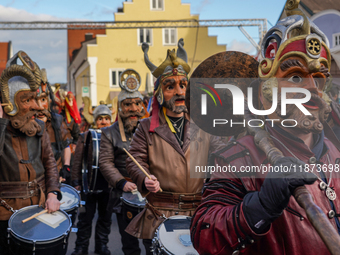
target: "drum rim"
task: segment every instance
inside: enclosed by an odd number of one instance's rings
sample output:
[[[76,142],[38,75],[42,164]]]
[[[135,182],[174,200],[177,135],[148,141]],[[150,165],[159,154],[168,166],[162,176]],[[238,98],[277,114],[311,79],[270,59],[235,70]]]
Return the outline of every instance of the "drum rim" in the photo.
[[[160,228],[166,221],[170,220],[179,219],[188,218],[192,218],[191,216],[183,215],[174,215],[169,217],[161,223],[157,229],[155,234],[155,238],[157,238],[157,242],[158,242],[160,248],[164,248],[162,249],[169,254],[174,255],[174,253],[173,253],[166,248],[159,237],[159,232]],[[193,248],[193,243],[192,245],[193,249],[198,253],[194,247]],[[190,228],[189,230],[189,235],[190,233]]]
[[[91,142],[88,143],[90,147],[90,143],[93,148],[94,147],[94,143],[97,149],[95,159],[91,154],[92,159],[91,160],[91,164],[95,160],[96,164],[94,165],[92,164],[92,168],[96,168],[96,174],[95,179],[92,183],[88,183],[89,181],[87,178],[87,183],[85,186],[84,182],[84,178],[83,176],[88,174],[88,166],[87,162],[86,164],[83,163],[84,159],[82,161],[82,168],[83,168],[82,172],[82,176],[83,192],[86,194],[92,194],[98,191],[99,190],[95,190],[96,186],[97,177],[99,169],[99,156],[100,146],[101,136],[102,132],[101,129],[89,129],[90,136],[87,136],[85,141],[84,150],[87,145],[87,141],[89,138],[87,137],[91,137]],[[96,139],[93,139],[95,135]]]
[[[12,236],[16,237],[17,239],[26,243],[46,244],[61,240],[62,239],[69,234],[72,224],[71,218],[69,216],[65,211],[60,209],[59,211],[65,215],[66,215],[68,220],[69,220],[69,225],[66,231],[62,234],[58,236],[53,239],[46,240],[44,239],[37,241],[33,242],[35,241],[31,239],[28,239],[14,232],[10,225],[12,223],[13,219],[14,216],[20,212],[20,210],[24,209],[28,210],[28,208],[35,207],[39,207],[39,205],[33,205],[25,207],[24,207],[18,210],[16,210],[10,218],[8,222],[8,230]]]
[[[138,205],[132,203],[128,200],[123,197],[123,195],[127,193],[131,193],[132,195],[132,192],[123,192],[121,198],[122,202],[125,203],[125,204],[135,208],[144,208],[146,203],[146,198],[144,198],[144,204]]]
[[[68,213],[69,212],[70,212],[78,208],[79,208],[80,203],[81,199],[79,192],[73,187],[70,185],[63,183],[62,182],[60,186],[60,190],[61,192],[61,187],[65,186],[66,188],[70,188],[72,190],[77,194],[78,198],[78,203],[76,204],[72,207],[68,209],[59,209],[62,210]]]

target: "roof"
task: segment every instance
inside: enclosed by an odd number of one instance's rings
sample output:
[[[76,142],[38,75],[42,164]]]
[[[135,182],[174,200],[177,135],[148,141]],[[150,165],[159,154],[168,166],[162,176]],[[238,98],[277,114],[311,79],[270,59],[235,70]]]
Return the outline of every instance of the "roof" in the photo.
[[[340,1],[338,0],[305,0],[300,2],[302,3],[300,4],[304,5],[313,12],[313,15],[321,11],[325,10],[332,9],[340,11]]]
[[[101,29],[80,29],[82,30],[74,29],[69,29],[67,30],[68,46],[68,51],[69,63],[71,63],[73,59],[72,60],[73,51],[81,48],[82,45],[81,42],[85,41],[85,35],[89,33],[92,33],[94,37],[98,34],[106,34],[106,32],[105,28]],[[72,27],[72,25],[68,25],[68,27]]]
[[[6,67],[6,64],[9,59],[10,55],[11,42],[0,42],[0,75]]]
[[[307,16],[308,17],[310,17],[322,11],[332,9],[340,11],[340,1],[338,0],[301,0],[299,7]],[[286,17],[285,13],[284,12],[284,5],[283,8],[278,20],[278,21]]]

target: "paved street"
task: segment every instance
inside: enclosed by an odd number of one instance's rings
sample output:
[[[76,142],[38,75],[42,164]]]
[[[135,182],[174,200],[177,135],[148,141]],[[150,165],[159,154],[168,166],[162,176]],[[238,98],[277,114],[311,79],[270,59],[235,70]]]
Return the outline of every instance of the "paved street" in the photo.
[[[122,245],[121,244],[120,235],[118,229],[117,221],[116,216],[117,215],[113,214],[112,219],[113,220],[111,228],[111,233],[110,233],[108,246],[111,252],[111,255],[124,255],[121,249]],[[76,238],[76,233],[70,233],[70,235],[68,243],[68,250],[66,255],[71,255],[71,254],[74,250]],[[89,251],[89,255],[95,255],[94,250],[94,235],[95,225],[97,218],[97,213],[93,222],[93,229],[91,237]],[[145,255],[145,250],[141,240],[140,241],[140,246],[142,250],[142,255]]]

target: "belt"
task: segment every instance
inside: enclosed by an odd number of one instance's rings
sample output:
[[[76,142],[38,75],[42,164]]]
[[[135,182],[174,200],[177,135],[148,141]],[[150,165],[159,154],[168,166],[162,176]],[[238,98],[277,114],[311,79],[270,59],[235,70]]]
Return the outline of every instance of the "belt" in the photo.
[[[201,202],[201,193],[187,193],[183,194],[177,193],[164,192],[160,193],[150,193],[147,195],[147,199],[149,203],[157,209],[174,210],[180,210],[185,211],[190,210],[188,211],[194,210],[198,207]]]
[[[44,175],[40,176],[40,177],[29,182],[0,182],[0,197],[3,198],[21,198],[26,199],[35,196],[39,196],[40,192],[40,190],[45,190],[45,177]]]

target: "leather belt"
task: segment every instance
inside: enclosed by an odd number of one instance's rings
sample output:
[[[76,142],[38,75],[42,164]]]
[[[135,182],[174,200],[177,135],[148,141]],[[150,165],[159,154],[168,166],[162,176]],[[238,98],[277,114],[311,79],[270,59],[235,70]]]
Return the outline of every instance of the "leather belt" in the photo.
[[[180,210],[184,211],[189,210],[195,210],[199,205],[201,201],[201,193],[187,193],[183,194],[177,193],[163,192],[161,193],[152,193],[148,194],[147,199],[149,203],[157,209],[174,210]]]
[[[38,178],[32,181],[28,182],[0,182],[0,197],[3,198],[19,198],[26,199],[35,196],[39,196],[40,190],[45,190],[45,176],[43,175]]]

